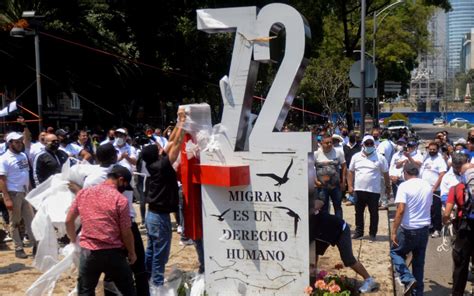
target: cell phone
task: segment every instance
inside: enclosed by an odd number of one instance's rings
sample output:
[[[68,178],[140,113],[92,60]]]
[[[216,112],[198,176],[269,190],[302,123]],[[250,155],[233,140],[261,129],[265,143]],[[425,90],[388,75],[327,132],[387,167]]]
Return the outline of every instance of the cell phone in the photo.
[[[406,145],[404,148],[403,146],[403,151],[406,152],[408,151],[408,147]]]

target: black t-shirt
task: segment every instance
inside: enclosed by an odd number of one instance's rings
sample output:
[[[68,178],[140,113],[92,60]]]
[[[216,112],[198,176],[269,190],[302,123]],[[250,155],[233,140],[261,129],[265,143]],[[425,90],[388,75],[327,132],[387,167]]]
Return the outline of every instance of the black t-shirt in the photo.
[[[310,241],[315,240],[324,242],[332,245],[333,247],[337,243],[341,235],[343,230],[344,220],[336,216],[328,214],[329,213],[320,212],[314,216],[314,214],[309,216]]]
[[[146,189],[147,187],[147,201],[149,204],[149,210],[156,213],[169,213],[178,211],[178,202],[179,204],[177,178],[176,173],[171,164],[167,155],[159,156],[157,160],[149,164],[147,163],[146,167],[150,175],[147,179]]]

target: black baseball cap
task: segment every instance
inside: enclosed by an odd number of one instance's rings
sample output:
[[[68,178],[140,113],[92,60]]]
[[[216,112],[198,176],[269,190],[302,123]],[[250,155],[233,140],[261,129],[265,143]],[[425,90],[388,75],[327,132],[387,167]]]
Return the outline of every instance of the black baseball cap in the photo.
[[[116,178],[122,177],[126,180],[128,184],[125,190],[133,190],[133,189],[130,184],[131,183],[132,175],[128,169],[120,165],[114,165],[111,170],[108,174],[108,176],[112,176]]]

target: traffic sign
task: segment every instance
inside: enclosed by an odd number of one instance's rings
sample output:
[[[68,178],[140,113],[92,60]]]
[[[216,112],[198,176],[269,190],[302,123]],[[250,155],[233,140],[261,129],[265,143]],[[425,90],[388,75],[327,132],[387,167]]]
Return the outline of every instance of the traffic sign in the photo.
[[[377,80],[377,76],[378,72],[376,67],[375,66],[370,60],[366,60],[365,63],[365,86],[368,87],[372,85]],[[359,60],[352,64],[351,69],[350,67],[349,77],[352,83],[357,87],[361,87],[361,61]]]

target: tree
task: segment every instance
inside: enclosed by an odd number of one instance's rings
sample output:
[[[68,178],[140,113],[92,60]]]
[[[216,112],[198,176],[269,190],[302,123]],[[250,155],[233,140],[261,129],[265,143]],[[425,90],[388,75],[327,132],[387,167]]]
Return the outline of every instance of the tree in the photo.
[[[350,100],[347,95],[350,84],[348,74],[351,63],[350,59],[324,55],[321,55],[317,58],[311,59],[303,80],[301,86],[301,92],[305,92],[306,96],[312,98],[314,102],[322,106],[323,110],[332,117],[332,113],[340,113],[343,115],[346,111],[346,103]]]

